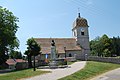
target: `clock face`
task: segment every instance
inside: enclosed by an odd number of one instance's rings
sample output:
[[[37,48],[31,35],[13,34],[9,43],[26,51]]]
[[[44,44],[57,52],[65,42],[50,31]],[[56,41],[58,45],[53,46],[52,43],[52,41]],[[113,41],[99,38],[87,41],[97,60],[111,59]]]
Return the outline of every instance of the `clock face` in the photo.
[[[85,31],[84,28],[81,28],[81,31],[84,32]]]

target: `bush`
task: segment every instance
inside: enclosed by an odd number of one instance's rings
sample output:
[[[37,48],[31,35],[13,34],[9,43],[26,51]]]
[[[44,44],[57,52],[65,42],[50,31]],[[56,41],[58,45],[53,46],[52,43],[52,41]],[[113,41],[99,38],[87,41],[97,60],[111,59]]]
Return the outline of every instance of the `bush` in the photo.
[[[0,65],[0,71],[1,69],[5,69],[9,68],[9,65],[7,63],[2,63],[4,64]]]

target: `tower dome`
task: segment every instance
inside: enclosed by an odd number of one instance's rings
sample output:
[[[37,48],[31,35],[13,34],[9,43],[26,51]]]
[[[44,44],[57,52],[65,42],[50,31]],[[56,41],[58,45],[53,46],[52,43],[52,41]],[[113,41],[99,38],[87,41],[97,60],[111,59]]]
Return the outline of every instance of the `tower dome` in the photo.
[[[75,27],[88,27],[88,23],[86,19],[81,17],[80,18],[80,14],[79,12],[78,18],[74,21],[73,25],[73,29]]]

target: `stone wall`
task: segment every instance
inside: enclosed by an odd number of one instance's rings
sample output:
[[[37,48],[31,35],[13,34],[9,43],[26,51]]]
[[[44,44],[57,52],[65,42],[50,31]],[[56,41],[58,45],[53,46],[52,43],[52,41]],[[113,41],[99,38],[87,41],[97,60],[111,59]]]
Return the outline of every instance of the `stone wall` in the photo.
[[[67,57],[67,61],[73,62],[71,61],[76,61],[76,58],[74,57]]]
[[[114,63],[120,64],[120,58],[116,57],[100,57],[94,56],[90,56],[89,55],[88,60],[95,61],[105,62]]]
[[[70,57],[69,54],[71,54],[71,57],[76,57],[74,58],[79,59],[83,58],[81,54],[81,51],[77,50],[79,51],[75,50],[77,51],[66,51],[66,56],[69,57]],[[65,58],[65,53],[57,53],[56,56],[56,58],[61,58]],[[41,54],[43,55],[37,57],[38,60],[45,60],[45,54]],[[48,54],[48,58],[50,61],[50,54]],[[58,56],[59,54],[59,57]]]
[[[28,68],[28,63],[26,62],[17,62],[15,66],[16,70],[20,70]]]
[[[28,68],[28,62],[17,62],[15,66],[16,70],[20,70]],[[41,64],[39,62],[35,62],[35,66],[37,67]],[[34,63],[32,61],[32,66],[34,66]]]

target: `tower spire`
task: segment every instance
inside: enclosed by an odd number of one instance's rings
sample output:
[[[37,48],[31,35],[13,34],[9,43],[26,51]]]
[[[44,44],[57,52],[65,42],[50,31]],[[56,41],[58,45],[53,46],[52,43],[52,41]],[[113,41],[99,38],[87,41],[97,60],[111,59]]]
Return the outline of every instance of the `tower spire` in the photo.
[[[82,17],[80,15],[80,9],[78,7],[78,18]]]

